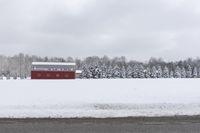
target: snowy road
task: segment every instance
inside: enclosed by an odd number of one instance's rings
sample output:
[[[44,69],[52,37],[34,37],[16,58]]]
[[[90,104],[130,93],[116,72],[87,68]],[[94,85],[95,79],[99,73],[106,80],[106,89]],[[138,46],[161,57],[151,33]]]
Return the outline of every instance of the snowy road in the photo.
[[[200,129],[200,118],[198,117],[166,117],[164,118],[127,118],[105,119],[0,119],[0,132],[3,133],[59,133],[199,133]]]

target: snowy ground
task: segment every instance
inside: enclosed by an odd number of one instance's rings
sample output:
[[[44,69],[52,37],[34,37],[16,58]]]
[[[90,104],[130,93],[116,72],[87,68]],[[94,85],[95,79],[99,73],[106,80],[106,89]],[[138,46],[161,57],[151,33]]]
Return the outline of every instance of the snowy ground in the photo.
[[[111,79],[106,79],[102,80],[0,80],[0,117],[14,117],[18,118],[31,117],[63,117],[67,118],[72,117],[97,117],[101,118],[108,117],[149,116],[163,116],[186,115],[200,115],[200,79]]]

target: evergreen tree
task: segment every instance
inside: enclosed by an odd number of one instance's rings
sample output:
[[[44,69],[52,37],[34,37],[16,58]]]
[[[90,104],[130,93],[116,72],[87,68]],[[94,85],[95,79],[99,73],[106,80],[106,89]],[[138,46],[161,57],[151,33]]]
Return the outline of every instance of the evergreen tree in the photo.
[[[174,78],[174,73],[171,69],[170,74],[170,78]]]
[[[192,68],[189,64],[187,67],[186,74],[187,79],[188,78],[192,78]]]
[[[121,78],[126,78],[126,71],[125,66],[122,66],[121,73],[120,71],[121,75]]]
[[[95,73],[96,75],[95,77],[96,79],[99,78],[97,79],[101,78],[101,71],[98,66],[96,66]]]
[[[108,79],[112,78],[113,70],[111,65],[109,65],[107,69],[107,73],[106,71],[107,75],[106,73],[107,77],[108,78],[110,78]]]
[[[162,70],[161,66],[158,66],[157,73],[157,78],[162,78]]]
[[[157,78],[157,70],[155,66],[153,66],[151,72],[151,77],[153,78]]]
[[[200,66],[198,69],[198,78],[200,78]]]
[[[107,70],[106,72],[107,68],[105,64],[103,64],[101,68],[101,78],[106,78],[107,76]]]
[[[151,70],[148,66],[145,71],[145,78],[151,78]]]
[[[181,70],[179,66],[177,66],[174,73],[174,78],[181,78]]]
[[[117,65],[114,67],[113,74],[113,78],[120,78],[120,69]]]
[[[96,78],[95,67],[94,66],[90,66],[89,71],[89,72],[91,75],[90,79],[91,78]]]
[[[133,70],[133,78],[140,78],[138,76],[139,70],[138,65],[134,65]]]
[[[126,77],[128,78],[132,78],[132,69],[130,65],[128,65],[126,72]]]
[[[168,67],[165,66],[163,72],[163,78],[169,78],[170,76],[169,75],[169,71]]]
[[[194,67],[193,70],[192,76],[193,78],[197,78],[198,76],[197,67]]]
[[[186,78],[186,72],[184,67],[182,67],[181,70],[181,78]]]
[[[92,74],[86,66],[84,66],[82,70],[81,77],[82,78],[92,78]]]
[[[47,57],[31,56],[21,53],[10,57],[6,56],[0,55],[0,76],[12,77],[16,78],[18,77],[25,78],[30,76],[31,68],[31,63],[34,62],[76,62],[76,70],[82,70],[81,78],[112,78],[117,77],[126,78],[144,78],[142,77],[149,78],[156,78],[165,77],[163,78],[172,77],[180,77],[179,73],[179,69],[176,69],[178,65],[181,69],[181,78],[196,78],[196,77],[200,78],[200,59],[190,59],[182,61],[172,62],[165,62],[162,60],[153,58],[149,60],[149,62],[145,64],[146,68],[144,70],[144,63],[135,61],[131,61],[127,62],[124,57],[109,58],[106,56],[102,57],[102,58],[95,56],[88,57],[84,59],[74,59],[71,57],[64,58],[54,57],[51,58]],[[116,72],[116,68],[113,66],[118,66],[119,69]],[[162,70],[161,68],[166,65]],[[154,66],[158,66],[157,68]]]
[[[139,65],[138,68],[138,78],[145,78],[144,69],[143,65]]]

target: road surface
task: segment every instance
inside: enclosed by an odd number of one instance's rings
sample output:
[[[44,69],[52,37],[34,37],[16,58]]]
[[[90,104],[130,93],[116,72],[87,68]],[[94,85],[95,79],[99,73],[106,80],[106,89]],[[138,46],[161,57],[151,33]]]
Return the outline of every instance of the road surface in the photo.
[[[80,119],[39,119],[0,119],[0,133],[199,133],[200,131],[200,116],[186,117],[188,116],[183,116],[179,117],[171,117],[149,118],[145,118],[141,117],[135,118],[118,118],[96,119],[84,118]]]

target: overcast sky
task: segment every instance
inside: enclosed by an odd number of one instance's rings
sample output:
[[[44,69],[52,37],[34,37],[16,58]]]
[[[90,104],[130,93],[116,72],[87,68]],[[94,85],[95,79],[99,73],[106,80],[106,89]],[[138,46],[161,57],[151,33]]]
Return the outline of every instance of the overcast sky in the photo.
[[[0,54],[13,55],[20,52],[42,56],[56,56],[65,57],[69,56],[76,57],[84,57],[93,55],[97,55],[101,56],[106,55],[113,57],[114,56],[125,56],[129,59],[140,60],[146,60],[152,57],[161,57],[165,60],[173,60],[184,59],[188,57],[196,57],[200,56],[200,0],[0,0]]]

